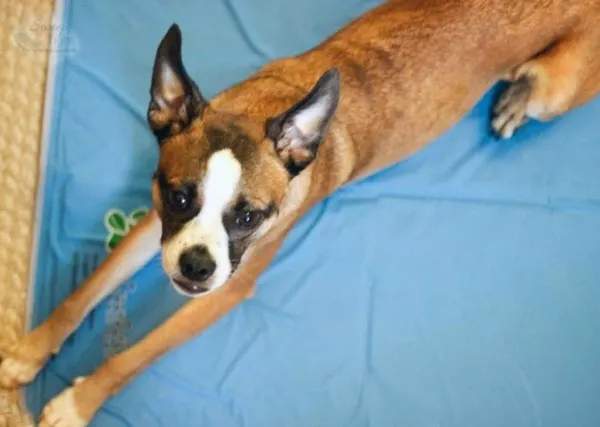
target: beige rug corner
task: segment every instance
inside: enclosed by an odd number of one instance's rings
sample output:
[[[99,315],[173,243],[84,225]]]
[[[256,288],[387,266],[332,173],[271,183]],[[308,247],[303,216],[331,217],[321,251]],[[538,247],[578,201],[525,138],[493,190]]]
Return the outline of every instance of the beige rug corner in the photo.
[[[44,97],[50,38],[50,28],[53,0],[0,0],[0,58],[2,62],[0,69],[0,352],[19,338],[24,332],[28,283],[34,221]],[[25,409],[20,407],[18,393],[0,392],[0,427],[18,427],[33,425]]]

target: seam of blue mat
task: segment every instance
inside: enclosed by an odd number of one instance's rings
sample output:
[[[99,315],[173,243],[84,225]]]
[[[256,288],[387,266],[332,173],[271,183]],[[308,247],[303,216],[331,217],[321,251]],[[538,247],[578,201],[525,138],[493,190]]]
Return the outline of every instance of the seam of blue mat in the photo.
[[[256,54],[264,61],[271,59],[271,55],[268,54],[265,49],[260,46],[254,41],[252,36],[249,33],[247,26],[243,22],[239,14],[233,6],[231,2],[233,0],[224,0],[224,4],[226,7],[244,40],[253,52]]]

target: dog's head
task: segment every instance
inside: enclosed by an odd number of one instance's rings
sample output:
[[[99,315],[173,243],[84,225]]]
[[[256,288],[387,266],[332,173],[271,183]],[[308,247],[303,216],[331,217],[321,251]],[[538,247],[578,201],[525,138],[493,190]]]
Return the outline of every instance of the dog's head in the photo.
[[[334,69],[324,73],[309,93],[291,108],[259,123],[245,116],[217,111],[201,94],[196,84],[187,74],[181,58],[181,35],[178,26],[172,25],[157,49],[152,79],[148,121],[159,142],[160,149],[159,164],[153,180],[153,201],[162,222],[162,259],[164,268],[177,290],[189,296],[196,296],[223,285],[242,261],[245,251],[274,225],[291,181],[312,162],[333,118],[339,99],[339,75]]]

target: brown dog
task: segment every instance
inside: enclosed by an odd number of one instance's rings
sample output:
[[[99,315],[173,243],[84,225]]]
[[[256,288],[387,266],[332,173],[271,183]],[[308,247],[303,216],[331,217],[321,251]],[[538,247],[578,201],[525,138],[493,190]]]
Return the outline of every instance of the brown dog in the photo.
[[[492,127],[501,137],[508,137],[528,119],[548,120],[591,99],[600,89],[600,0],[396,0],[377,7],[351,23],[316,48],[296,57],[274,61],[251,77],[207,102],[186,72],[181,59],[181,34],[175,25],[167,33],[157,50],[148,120],[160,143],[160,160],[152,186],[155,209],[110,256],[99,269],[40,326],[20,341],[0,367],[0,383],[10,388],[31,380],[94,305],[152,257],[162,244],[163,264],[175,287],[184,294],[197,297],[132,348],[111,359],[49,403],[42,415],[42,426],[85,426],[105,400],[134,376],[168,350],[188,340],[253,293],[254,281],[269,264],[290,228],[301,215],[340,186],[366,176],[411,155],[457,122],[499,78],[513,82],[495,106]]]

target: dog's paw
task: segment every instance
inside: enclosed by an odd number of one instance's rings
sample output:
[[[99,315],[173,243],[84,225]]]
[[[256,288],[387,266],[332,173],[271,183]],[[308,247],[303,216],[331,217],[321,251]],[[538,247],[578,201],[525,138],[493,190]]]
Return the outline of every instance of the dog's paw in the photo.
[[[49,402],[44,408],[40,417],[39,423],[39,427],[84,427],[88,425],[89,420],[82,416],[76,400],[75,388],[72,387],[65,390],[60,394]],[[76,385],[82,380],[76,380]]]
[[[532,84],[530,78],[524,76],[511,83],[498,100],[493,109],[492,128],[497,135],[503,139],[507,139],[511,138],[516,130],[528,121],[527,113],[528,105],[532,91]]]
[[[8,357],[0,362],[0,388],[13,389],[32,381],[43,366],[44,365],[24,358],[14,357]],[[18,354],[18,352],[12,352],[12,354]]]
[[[56,344],[51,323],[45,322],[24,337],[10,348],[0,359],[0,388],[7,388],[11,389],[23,385],[32,381],[50,357],[60,346]]]

